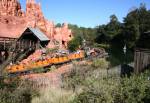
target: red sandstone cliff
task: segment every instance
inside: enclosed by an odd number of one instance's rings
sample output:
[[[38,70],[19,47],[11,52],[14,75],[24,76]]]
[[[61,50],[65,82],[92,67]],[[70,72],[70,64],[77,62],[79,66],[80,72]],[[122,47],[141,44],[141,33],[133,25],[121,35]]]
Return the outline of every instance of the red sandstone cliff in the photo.
[[[0,3],[0,37],[5,37],[18,38],[24,30],[28,27],[37,27],[41,29],[51,41],[48,46],[49,47],[51,47],[55,46],[55,42],[57,41],[58,42],[60,47],[64,47],[67,46],[67,42],[72,39],[72,33],[70,29],[68,29],[68,24],[64,23],[64,24],[62,27],[58,28],[56,28],[53,21],[49,21],[46,19],[45,18],[42,12],[40,3],[37,3],[33,0],[27,0],[26,3],[26,11],[24,12],[21,8],[21,6],[18,0],[1,0]]]

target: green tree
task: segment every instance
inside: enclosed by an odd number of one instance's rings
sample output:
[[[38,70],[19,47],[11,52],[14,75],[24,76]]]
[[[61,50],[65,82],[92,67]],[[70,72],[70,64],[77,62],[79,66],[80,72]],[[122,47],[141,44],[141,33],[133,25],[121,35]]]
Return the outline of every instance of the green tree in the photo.
[[[140,32],[141,34],[150,30],[150,11],[148,11],[145,4],[141,3],[139,9],[139,18]]]
[[[128,47],[130,47],[130,48],[134,46],[136,41],[137,41],[140,35],[139,27],[140,25],[139,24],[139,20],[138,9],[137,9],[133,11],[132,11],[129,13],[128,14],[124,20],[124,35],[125,41]]]
[[[69,27],[72,31],[74,36],[79,36],[85,39],[88,45],[93,45],[94,41],[96,37],[96,28],[92,28],[80,27],[76,26],[78,25],[69,24]]]
[[[133,48],[136,44],[136,43],[142,33],[143,34],[145,32],[149,31],[150,29],[150,11],[147,10],[145,6],[145,4],[141,4],[139,8],[137,8],[134,10],[128,13],[127,15],[124,19],[124,32],[123,30],[125,42],[129,48]]]
[[[110,16],[110,22],[106,25],[102,25],[97,27],[97,33],[98,35],[96,39],[96,42],[101,43],[110,43],[113,38],[117,35],[120,34],[122,25],[118,20],[118,19],[114,14]]]
[[[119,22],[117,17],[113,14],[113,15],[110,16],[110,21],[106,26],[107,33],[111,38],[111,39],[115,36],[119,34],[121,31],[121,23]]]
[[[77,36],[73,38],[68,44],[68,48],[71,52],[75,51],[80,47],[78,46],[82,45],[82,37],[81,36]]]
[[[57,23],[56,26],[57,27],[61,27],[63,25],[61,23]]]

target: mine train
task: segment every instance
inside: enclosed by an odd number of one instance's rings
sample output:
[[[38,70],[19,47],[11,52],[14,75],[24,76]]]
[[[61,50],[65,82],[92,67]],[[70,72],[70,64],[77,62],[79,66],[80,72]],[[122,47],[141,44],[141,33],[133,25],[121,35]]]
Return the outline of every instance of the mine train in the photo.
[[[45,59],[31,62],[32,63],[24,64],[23,63],[11,65],[6,68],[6,71],[9,73],[15,73],[31,71],[37,69],[49,67],[53,65],[61,65],[69,62],[73,60],[80,60],[84,58],[85,58],[85,53],[86,52],[82,51],[78,53],[74,53],[63,56],[50,58]]]
[[[26,64],[24,64],[22,63],[8,66],[6,69],[7,72],[12,74],[13,73],[17,73],[26,72],[39,69],[42,68],[46,68],[50,67],[54,65],[60,65],[71,62],[71,61],[76,60],[80,60],[84,59],[87,55],[88,54],[88,56],[96,56],[101,55],[101,57],[104,57],[106,53],[105,52],[102,48],[102,50],[98,50],[94,49],[95,50],[92,50],[87,53],[88,52],[82,51],[78,52],[65,55],[56,57],[49,58],[41,60],[35,61],[31,61],[30,63]]]

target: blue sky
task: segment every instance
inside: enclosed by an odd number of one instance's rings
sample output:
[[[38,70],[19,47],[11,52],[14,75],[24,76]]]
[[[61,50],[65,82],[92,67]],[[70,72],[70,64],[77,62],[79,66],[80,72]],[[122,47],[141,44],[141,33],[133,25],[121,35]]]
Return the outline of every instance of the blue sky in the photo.
[[[56,23],[60,23],[67,22],[72,24],[76,24],[80,26],[89,27],[94,27],[101,24],[105,24],[109,22],[109,18],[111,14],[115,14],[118,17],[119,21],[122,21],[123,19],[127,14],[132,7],[139,7],[140,3],[145,3],[148,9],[150,9],[150,0],[35,0],[41,2],[42,10],[44,14],[44,15],[47,19],[52,20]],[[20,0],[20,1],[22,5],[23,9],[25,9],[25,4],[26,0]]]

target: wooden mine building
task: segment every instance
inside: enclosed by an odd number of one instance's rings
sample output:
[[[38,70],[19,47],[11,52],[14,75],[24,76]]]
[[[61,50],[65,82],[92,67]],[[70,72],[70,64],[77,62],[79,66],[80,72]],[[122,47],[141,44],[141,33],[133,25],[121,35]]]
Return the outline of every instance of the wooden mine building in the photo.
[[[49,42],[50,41],[46,35],[37,28],[33,28],[29,27],[25,29],[25,31],[21,34],[19,38],[3,37],[0,36],[0,64],[7,59],[7,58],[9,54],[9,52],[12,53],[19,53],[20,51],[31,50],[33,51],[41,47],[45,47]]]

